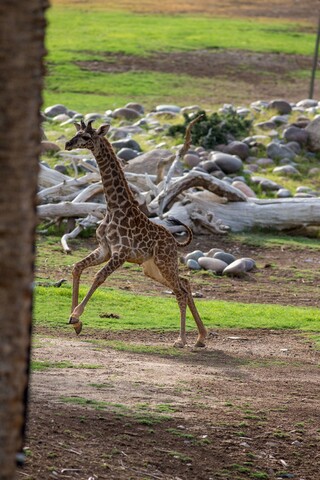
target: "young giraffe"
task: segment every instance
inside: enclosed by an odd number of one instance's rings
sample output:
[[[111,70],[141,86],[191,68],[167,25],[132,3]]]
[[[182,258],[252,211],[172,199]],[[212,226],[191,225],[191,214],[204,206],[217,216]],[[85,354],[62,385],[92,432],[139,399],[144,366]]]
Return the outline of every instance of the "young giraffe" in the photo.
[[[126,261],[142,265],[144,274],[171,289],[175,294],[180,310],[180,334],[174,346],[181,347],[186,346],[186,307],[190,308],[198,329],[198,336],[195,346],[204,348],[207,331],[200,317],[193,300],[188,280],[179,276],[177,257],[177,245],[186,246],[192,241],[192,231],[186,226],[189,236],[188,240],[182,243],[177,242],[171,233],[163,227],[152,222],[140,209],[129,187],[120,163],[110,143],[105,137],[111,125],[103,124],[97,129],[92,129],[91,121],[86,125],[82,120],[80,124],[75,124],[77,131],[76,135],[65,144],[66,151],[78,148],[86,148],[92,151],[100,170],[107,206],[107,214],[97,229],[96,234],[99,246],[85,258],[74,265],[73,272],[72,312],[69,322],[74,328],[77,334],[81,333],[82,323],[79,319],[93,293],[106,279],[113,272]],[[96,274],[92,286],[79,305],[78,303],[80,277],[83,270],[91,266],[98,265],[104,262],[108,263]]]

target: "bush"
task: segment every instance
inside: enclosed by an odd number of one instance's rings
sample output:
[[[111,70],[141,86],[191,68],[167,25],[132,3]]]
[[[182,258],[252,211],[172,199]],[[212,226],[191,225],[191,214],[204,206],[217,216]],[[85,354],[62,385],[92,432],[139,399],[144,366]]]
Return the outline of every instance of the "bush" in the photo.
[[[204,110],[192,115],[184,114],[185,123],[172,126],[168,129],[168,134],[175,137],[178,133],[184,135],[188,125],[197,115],[203,115],[203,118],[192,126],[191,134],[192,144],[197,146],[201,146],[207,149],[213,149],[216,145],[223,144],[227,144],[231,136],[235,139],[246,136],[251,132],[252,121],[244,118],[232,111],[225,114],[212,113],[209,117]]]

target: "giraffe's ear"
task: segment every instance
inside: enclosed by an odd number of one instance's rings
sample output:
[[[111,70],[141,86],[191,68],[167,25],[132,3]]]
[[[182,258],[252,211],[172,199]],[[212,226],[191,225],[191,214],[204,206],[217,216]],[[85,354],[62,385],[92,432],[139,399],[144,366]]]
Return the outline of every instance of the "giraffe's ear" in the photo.
[[[110,124],[103,124],[97,129],[96,133],[100,136],[104,137],[106,135],[110,128]]]
[[[81,130],[81,125],[80,124],[75,122],[74,124],[77,131]]]

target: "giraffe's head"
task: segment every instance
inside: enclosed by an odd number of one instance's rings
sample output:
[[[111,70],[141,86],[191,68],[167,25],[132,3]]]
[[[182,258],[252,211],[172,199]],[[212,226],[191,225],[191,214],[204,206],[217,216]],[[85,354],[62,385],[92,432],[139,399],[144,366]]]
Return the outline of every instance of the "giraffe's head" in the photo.
[[[104,137],[107,133],[110,127],[110,124],[103,124],[97,129],[92,128],[92,121],[89,121],[87,125],[81,120],[81,124],[75,123],[77,131],[76,135],[67,142],[66,141],[65,148],[67,150],[71,150],[79,148],[85,148],[91,150],[93,150],[95,144],[98,139]]]

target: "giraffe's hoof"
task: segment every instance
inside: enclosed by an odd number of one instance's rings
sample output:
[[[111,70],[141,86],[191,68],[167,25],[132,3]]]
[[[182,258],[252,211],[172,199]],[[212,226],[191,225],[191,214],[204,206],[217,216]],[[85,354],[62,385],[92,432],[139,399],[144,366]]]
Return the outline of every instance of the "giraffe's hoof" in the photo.
[[[180,339],[179,339],[175,341],[173,346],[176,348],[184,348],[186,344],[187,343],[185,343]]]
[[[205,343],[201,341],[197,341],[194,346],[196,348],[204,348],[206,347]]]
[[[71,315],[69,318],[69,324],[72,324],[73,325],[78,323],[79,321],[80,320],[76,317]]]
[[[73,324],[73,326],[77,335],[79,335],[82,329],[82,322],[80,321],[78,321],[78,323]]]

